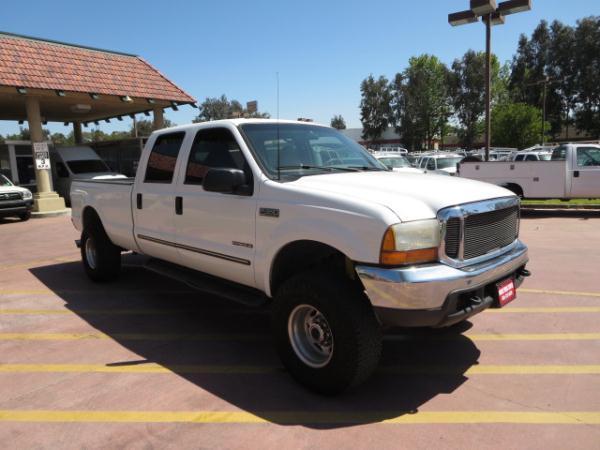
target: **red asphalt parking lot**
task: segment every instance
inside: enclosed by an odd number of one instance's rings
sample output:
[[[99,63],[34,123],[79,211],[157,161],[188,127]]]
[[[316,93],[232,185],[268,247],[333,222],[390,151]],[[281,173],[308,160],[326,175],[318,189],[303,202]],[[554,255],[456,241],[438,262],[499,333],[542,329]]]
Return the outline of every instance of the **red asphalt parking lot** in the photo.
[[[517,300],[500,310],[485,311],[460,328],[445,330],[396,330],[386,336],[381,368],[363,387],[333,399],[314,395],[298,385],[283,371],[269,339],[269,309],[253,309],[190,290],[185,286],[150,273],[133,264],[126,265],[118,282],[98,286],[85,278],[73,240],[78,238],[68,216],[23,222],[0,218],[0,440],[3,448],[261,448],[370,448],[526,448],[531,449],[600,448],[600,215],[589,213],[582,216],[525,215],[521,223],[521,238],[529,245],[532,275],[519,290]]]

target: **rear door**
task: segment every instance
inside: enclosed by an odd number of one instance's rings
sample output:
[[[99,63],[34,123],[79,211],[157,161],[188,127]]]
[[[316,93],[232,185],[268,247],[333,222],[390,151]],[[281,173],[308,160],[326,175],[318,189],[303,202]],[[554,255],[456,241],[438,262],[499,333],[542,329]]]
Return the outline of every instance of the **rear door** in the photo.
[[[182,166],[178,189],[181,203],[179,213],[175,218],[180,258],[183,265],[216,276],[250,286],[254,286],[255,225],[257,202],[252,173],[240,145],[231,129],[224,127],[214,127],[198,129],[189,152],[184,158],[186,165]],[[209,169],[218,167],[240,169],[246,173],[249,189],[243,194],[227,194],[205,191],[203,187],[204,178]]]
[[[144,254],[173,262],[177,262],[176,233],[174,220],[175,212],[175,199],[176,175],[179,164],[181,150],[185,136],[185,132],[176,132],[158,135],[153,142],[150,153],[144,164],[139,168],[133,192],[132,206],[134,217],[134,234],[139,247]]]
[[[594,146],[588,146],[583,145],[574,147],[571,157],[572,164],[571,167],[572,172],[571,181],[571,197],[595,198],[600,197],[600,147]]]

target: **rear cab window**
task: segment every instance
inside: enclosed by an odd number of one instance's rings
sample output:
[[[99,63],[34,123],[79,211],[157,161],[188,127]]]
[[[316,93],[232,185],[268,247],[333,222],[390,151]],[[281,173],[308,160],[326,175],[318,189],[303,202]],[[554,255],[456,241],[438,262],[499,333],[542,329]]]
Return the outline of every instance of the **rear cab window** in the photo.
[[[170,184],[173,180],[173,176],[178,156],[185,136],[185,132],[178,132],[176,133],[163,134],[157,137],[149,155],[144,180],[145,183],[157,183]]]

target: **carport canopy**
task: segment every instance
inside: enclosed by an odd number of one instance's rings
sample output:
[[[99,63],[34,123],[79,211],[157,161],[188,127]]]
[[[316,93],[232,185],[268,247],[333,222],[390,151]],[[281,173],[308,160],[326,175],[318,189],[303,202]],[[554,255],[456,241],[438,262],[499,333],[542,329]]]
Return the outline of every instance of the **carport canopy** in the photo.
[[[153,114],[154,129],[163,128],[163,109],[169,107],[175,109],[180,105],[195,105],[196,100],[176,85],[142,58],[135,55],[0,32],[0,120],[28,121],[32,143],[44,143],[42,125],[48,122],[73,123],[75,140],[81,143],[81,125],[115,119],[120,120],[125,116],[135,117],[138,113]],[[64,207],[64,202],[51,189],[49,169],[35,169],[38,192],[35,196],[35,211],[59,210]]]

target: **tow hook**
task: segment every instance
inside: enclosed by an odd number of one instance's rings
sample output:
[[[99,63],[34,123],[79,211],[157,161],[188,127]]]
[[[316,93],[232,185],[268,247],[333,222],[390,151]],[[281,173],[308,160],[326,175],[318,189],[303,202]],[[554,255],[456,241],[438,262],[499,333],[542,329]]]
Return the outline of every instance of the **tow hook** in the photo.
[[[523,268],[520,269],[518,273],[518,276],[527,277],[531,276],[531,272],[523,267]]]

